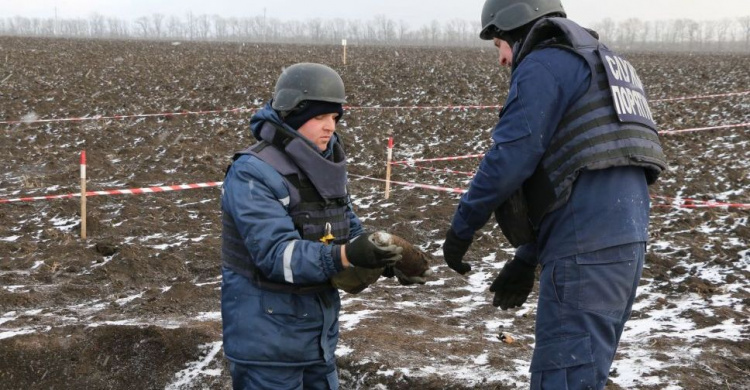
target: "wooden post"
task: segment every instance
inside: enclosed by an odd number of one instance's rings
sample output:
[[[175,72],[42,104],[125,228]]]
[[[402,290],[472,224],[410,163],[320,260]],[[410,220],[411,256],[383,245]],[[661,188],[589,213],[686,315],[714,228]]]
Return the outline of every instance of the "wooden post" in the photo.
[[[393,145],[393,137],[389,137],[388,141],[387,156],[386,178],[385,191],[385,199],[389,198],[390,187],[391,165]]]
[[[84,149],[81,153],[80,171],[81,187],[81,238],[86,240],[86,155]]]
[[[342,56],[343,64],[345,65],[347,64],[346,53],[347,40],[346,39],[342,39],[342,44],[343,52]]]

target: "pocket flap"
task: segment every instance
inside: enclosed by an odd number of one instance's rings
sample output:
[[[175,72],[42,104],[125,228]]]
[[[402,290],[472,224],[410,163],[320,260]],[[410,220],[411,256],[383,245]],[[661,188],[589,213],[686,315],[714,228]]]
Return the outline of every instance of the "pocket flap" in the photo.
[[[622,262],[627,261],[634,261],[639,257],[638,253],[644,250],[644,243],[640,242],[636,242],[607,248],[591,252],[579,254],[576,255],[576,264],[605,264]]]
[[[266,314],[273,315],[297,315],[296,305],[292,294],[285,294],[263,291],[262,300],[262,309]]]
[[[590,337],[587,333],[582,335],[568,336],[553,339],[536,344],[532,359],[530,371],[535,372],[554,370],[594,363],[591,347]]]

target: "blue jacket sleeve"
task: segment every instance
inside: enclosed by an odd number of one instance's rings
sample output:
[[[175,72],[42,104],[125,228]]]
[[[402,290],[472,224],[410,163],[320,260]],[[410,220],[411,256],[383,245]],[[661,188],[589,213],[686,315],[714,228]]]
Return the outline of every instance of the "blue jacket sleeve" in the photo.
[[[496,208],[522,186],[523,182],[533,174],[568,106],[587,89],[590,73],[583,59],[561,49],[545,49],[530,54],[513,72],[508,96],[499,121],[492,132],[493,146],[483,158],[467,192],[463,195],[452,220],[452,228],[459,238],[467,239],[484,226]]]
[[[353,206],[350,200],[348,204],[346,213],[349,220],[349,235],[348,239],[350,240],[364,233],[364,229],[360,220],[356,215],[353,210]]]
[[[518,260],[523,262],[530,266],[536,266],[538,263],[538,252],[536,243],[530,243],[522,245],[516,249],[514,256],[514,260]]]
[[[337,272],[331,252],[334,247],[318,242],[302,240],[287,209],[289,192],[281,175],[267,164],[252,156],[242,156],[231,167],[225,179],[222,198],[222,207],[231,215],[255,266],[268,278],[273,281],[300,284],[320,283],[326,281]]]

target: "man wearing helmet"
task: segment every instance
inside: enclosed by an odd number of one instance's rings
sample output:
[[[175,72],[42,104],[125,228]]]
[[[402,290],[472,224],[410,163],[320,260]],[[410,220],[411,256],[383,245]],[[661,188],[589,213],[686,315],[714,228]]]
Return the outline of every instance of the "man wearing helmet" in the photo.
[[[447,264],[462,275],[472,268],[462,260],[472,241],[473,234],[487,223],[493,212],[503,232],[517,250],[513,260],[508,261],[490,287],[494,306],[506,309],[522,306],[533,288],[537,263],[542,265],[535,332],[535,348],[530,367],[532,389],[603,389],[626,321],[629,317],[643,266],[648,235],[649,207],[648,187],[667,166],[640,80],[629,63],[598,41],[598,35],[569,20],[559,0],[486,0],[483,8],[481,39],[492,40],[498,49],[500,65],[511,67],[510,90],[492,136],[494,144],[484,157],[468,191],[463,195],[453,218],[443,249]]]
[[[400,259],[400,246],[379,244],[363,231],[360,221],[354,213],[347,192],[346,155],[334,128],[344,112],[345,94],[343,81],[333,69],[320,64],[300,63],[286,68],[277,81],[272,101],[251,117],[251,130],[258,143],[235,155],[232,165],[228,168],[222,191],[222,280],[221,295],[224,347],[235,389],[338,389],[338,380],[334,353],[339,335],[338,318],[340,307],[339,293],[329,280],[353,266],[380,271]]]

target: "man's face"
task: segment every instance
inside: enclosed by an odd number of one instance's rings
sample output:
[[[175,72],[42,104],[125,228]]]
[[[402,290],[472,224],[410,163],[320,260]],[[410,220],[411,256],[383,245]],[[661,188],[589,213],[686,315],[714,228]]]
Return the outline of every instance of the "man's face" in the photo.
[[[512,64],[512,58],[513,56],[512,49],[507,42],[503,40],[498,38],[494,38],[493,41],[495,46],[499,52],[499,62],[501,66],[510,67]]]
[[[316,116],[304,123],[298,130],[301,135],[312,142],[322,151],[326,150],[329,142],[335,130],[336,120],[338,113],[330,113]]]

